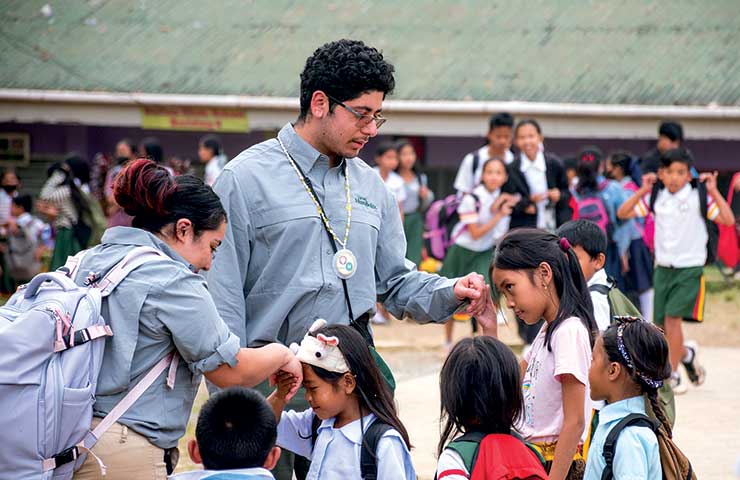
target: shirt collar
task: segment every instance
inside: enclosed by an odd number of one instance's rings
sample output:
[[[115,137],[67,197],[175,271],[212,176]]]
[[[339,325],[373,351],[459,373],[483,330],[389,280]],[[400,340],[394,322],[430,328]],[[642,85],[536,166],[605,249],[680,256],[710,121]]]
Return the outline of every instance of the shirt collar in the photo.
[[[599,423],[601,424],[619,420],[632,413],[637,413],[646,414],[643,396],[637,396],[615,402],[616,403],[608,404],[599,412]]]
[[[665,192],[671,197],[673,197],[677,198],[681,200],[685,199],[690,193],[693,189],[693,187],[690,182],[685,185],[685,186],[674,194],[670,193],[667,188],[665,188]]]
[[[588,286],[599,284],[608,286],[608,277],[606,272],[604,268],[598,270],[587,283]]]
[[[262,477],[272,479],[274,478],[270,471],[264,468],[258,467],[253,468],[235,469],[215,471],[217,470],[205,470],[199,473],[202,475],[197,478],[205,480],[212,478],[216,479],[219,478],[235,478],[234,475],[240,475],[251,476],[248,478],[257,477]]]
[[[525,172],[532,168],[534,168],[542,172],[546,172],[546,164],[544,154],[539,150],[534,161],[530,161],[527,156],[523,153],[521,153],[521,166],[520,168],[521,172]]]
[[[342,433],[349,441],[358,445],[362,444],[363,431],[360,430],[361,424],[360,418],[336,430]],[[362,418],[362,427],[364,427],[364,431],[366,431],[371,423],[375,420],[376,417],[372,412],[366,416]],[[327,428],[333,428],[335,418],[331,418],[322,421],[319,430]]]
[[[286,149],[293,159],[298,165],[304,174],[308,174],[318,160],[323,158],[328,164],[328,157],[317,150],[297,134],[293,125],[289,123],[282,128],[278,134],[278,138],[282,141]]]
[[[118,226],[107,229],[103,235],[100,243],[107,244],[111,244],[135,246],[146,246],[156,248],[164,253],[172,259],[185,265],[192,271],[194,271],[192,265],[188,262],[173,249],[163,241],[151,233],[142,229],[131,227]]]

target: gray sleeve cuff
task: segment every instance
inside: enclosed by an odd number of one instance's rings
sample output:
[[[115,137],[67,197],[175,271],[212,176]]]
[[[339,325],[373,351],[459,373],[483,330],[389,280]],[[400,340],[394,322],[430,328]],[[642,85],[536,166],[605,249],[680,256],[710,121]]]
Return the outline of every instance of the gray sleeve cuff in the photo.
[[[237,355],[240,349],[240,338],[229,332],[227,339],[217,347],[212,354],[205,358],[189,364],[190,370],[194,373],[207,373],[216,370],[221,364],[227,364],[232,367],[235,367],[237,363]]]

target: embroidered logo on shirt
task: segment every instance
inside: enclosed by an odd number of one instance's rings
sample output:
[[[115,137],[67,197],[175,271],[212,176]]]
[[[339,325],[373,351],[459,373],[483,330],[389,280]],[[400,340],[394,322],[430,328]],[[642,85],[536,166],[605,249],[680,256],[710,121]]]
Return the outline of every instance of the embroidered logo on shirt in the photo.
[[[370,208],[374,210],[377,210],[377,206],[373,203],[368,200],[364,197],[359,195],[355,195],[354,197],[355,203]]]

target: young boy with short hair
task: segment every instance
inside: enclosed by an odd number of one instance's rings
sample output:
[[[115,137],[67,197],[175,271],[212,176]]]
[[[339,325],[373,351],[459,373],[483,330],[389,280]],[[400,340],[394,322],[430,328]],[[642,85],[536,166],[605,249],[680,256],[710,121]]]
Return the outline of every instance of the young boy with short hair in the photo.
[[[274,468],[280,456],[281,449],[276,446],[277,426],[274,413],[263,397],[254,390],[241,387],[232,387],[220,391],[211,396],[201,410],[196,427],[196,438],[188,443],[189,456],[194,463],[203,464],[205,470],[186,472],[172,476],[171,480],[240,480],[275,479],[269,470]]]
[[[469,193],[480,183],[484,164],[489,158],[498,157],[503,159],[507,165],[514,161],[514,155],[511,150],[513,139],[514,117],[506,111],[492,115],[489,120],[489,128],[485,145],[477,150],[469,153],[463,158],[454,182],[454,189],[461,193]]]
[[[672,371],[671,384],[675,393],[685,393],[688,385],[682,384],[678,367],[680,363],[684,365],[690,381],[695,385],[702,385],[706,372],[697,359],[698,348],[694,342],[684,343],[682,319],[702,321],[704,306],[704,283],[703,268],[706,262],[708,234],[700,197],[699,183],[704,183],[706,194],[706,219],[725,225],[734,225],[734,215],[717,188],[717,172],[700,174],[697,183],[693,184],[691,171],[693,160],[689,152],[682,147],[666,151],[661,156],[661,164],[658,174],[650,173],[644,175],[641,188],[620,207],[617,214],[620,219],[646,216],[651,210],[655,218],[655,222],[654,321],[663,327],[669,344]],[[653,198],[653,186],[658,189]]]
[[[580,266],[588,285],[594,309],[594,318],[601,333],[611,324],[611,315],[607,292],[613,287],[604,269],[606,259],[607,241],[606,235],[596,223],[582,219],[567,222],[558,228],[556,235],[569,241],[579,261]],[[593,287],[596,285],[604,286],[603,288]]]

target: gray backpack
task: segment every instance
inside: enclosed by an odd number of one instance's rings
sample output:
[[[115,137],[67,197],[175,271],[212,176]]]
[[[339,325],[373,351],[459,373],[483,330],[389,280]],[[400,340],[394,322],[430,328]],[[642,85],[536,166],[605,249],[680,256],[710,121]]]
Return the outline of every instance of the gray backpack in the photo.
[[[38,274],[26,285],[21,286],[0,310],[0,430],[6,438],[0,451],[1,475],[12,472],[12,479],[71,479],[75,469],[79,468],[97,440],[169,366],[168,385],[173,386],[178,357],[174,351],[162,359],[91,432],[90,430],[98,376],[103,357],[105,338],[114,334],[101,315],[101,303],[130,272],[147,262],[163,256],[163,252],[147,247],[137,247],[131,251],[99,281],[90,286],[80,287],[73,280],[85,251],[69,259],[65,267],[55,272]],[[95,275],[91,273],[86,283],[93,283]],[[95,456],[104,475],[105,466]]]

